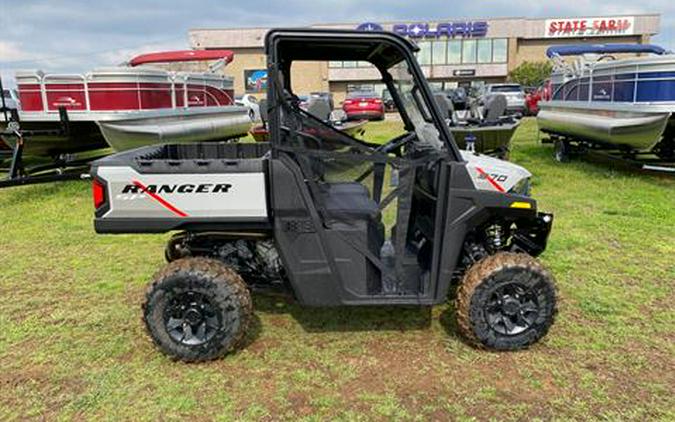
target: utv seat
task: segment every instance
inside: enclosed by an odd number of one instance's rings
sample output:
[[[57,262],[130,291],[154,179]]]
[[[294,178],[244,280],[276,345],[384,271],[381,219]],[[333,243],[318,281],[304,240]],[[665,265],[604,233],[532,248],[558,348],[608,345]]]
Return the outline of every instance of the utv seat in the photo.
[[[326,183],[321,186],[322,202],[327,219],[330,225],[339,230],[343,230],[348,226],[351,233],[355,229],[360,233],[357,241],[366,245],[372,254],[379,257],[381,248],[384,242],[385,234],[385,227],[381,220],[381,212],[377,203],[369,197],[368,191],[361,183],[352,182],[342,183]]]
[[[355,182],[344,182],[340,183],[326,183],[321,186],[321,190],[322,200],[328,217],[339,219],[358,219],[379,221],[381,217],[379,208],[377,203],[369,197],[367,188],[359,183]]]

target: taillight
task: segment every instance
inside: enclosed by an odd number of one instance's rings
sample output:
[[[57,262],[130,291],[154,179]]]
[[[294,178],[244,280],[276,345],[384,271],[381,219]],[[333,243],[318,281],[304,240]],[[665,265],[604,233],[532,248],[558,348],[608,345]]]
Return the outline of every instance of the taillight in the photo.
[[[374,102],[376,104],[382,104],[382,100],[378,99],[375,99]]]
[[[346,105],[350,105],[352,104],[352,100],[345,100],[343,104]]]
[[[94,178],[92,187],[93,197],[95,209],[98,209],[105,204],[106,200],[106,189],[105,184],[98,179]]]

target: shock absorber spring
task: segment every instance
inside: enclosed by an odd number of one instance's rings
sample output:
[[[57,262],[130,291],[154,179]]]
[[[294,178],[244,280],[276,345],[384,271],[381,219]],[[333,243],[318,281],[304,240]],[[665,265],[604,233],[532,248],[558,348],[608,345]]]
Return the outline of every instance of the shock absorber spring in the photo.
[[[500,224],[495,224],[490,226],[486,230],[486,235],[487,241],[490,246],[493,250],[500,250],[503,245],[503,230]]]

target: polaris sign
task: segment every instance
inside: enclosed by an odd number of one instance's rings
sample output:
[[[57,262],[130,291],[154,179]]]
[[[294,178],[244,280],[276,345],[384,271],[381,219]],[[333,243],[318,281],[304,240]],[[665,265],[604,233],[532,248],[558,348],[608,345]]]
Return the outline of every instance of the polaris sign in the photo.
[[[423,23],[401,24],[392,24],[391,31],[403,36],[414,38],[438,38],[442,37],[453,38],[458,37],[477,38],[486,36],[489,26],[487,21],[463,21],[462,22],[442,23],[435,24]],[[366,22],[357,26],[356,30],[367,31],[383,31],[384,29],[382,25],[370,22]]]

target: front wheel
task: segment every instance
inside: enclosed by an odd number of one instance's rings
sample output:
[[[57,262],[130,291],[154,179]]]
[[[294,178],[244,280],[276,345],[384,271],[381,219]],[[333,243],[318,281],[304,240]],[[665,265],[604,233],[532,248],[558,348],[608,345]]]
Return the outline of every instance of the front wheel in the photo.
[[[538,261],[529,255],[501,252],[483,259],[467,270],[457,292],[456,307],[458,326],[463,335],[474,345],[497,350],[515,350],[525,348],[545,336],[553,322],[556,311],[556,290],[552,276]]]
[[[221,357],[240,346],[252,319],[252,303],[249,291],[239,275],[219,261],[201,257],[179,259],[168,264],[156,275],[146,294],[146,301],[143,306],[144,320],[148,333],[160,350],[172,358],[188,362],[203,361]]]

